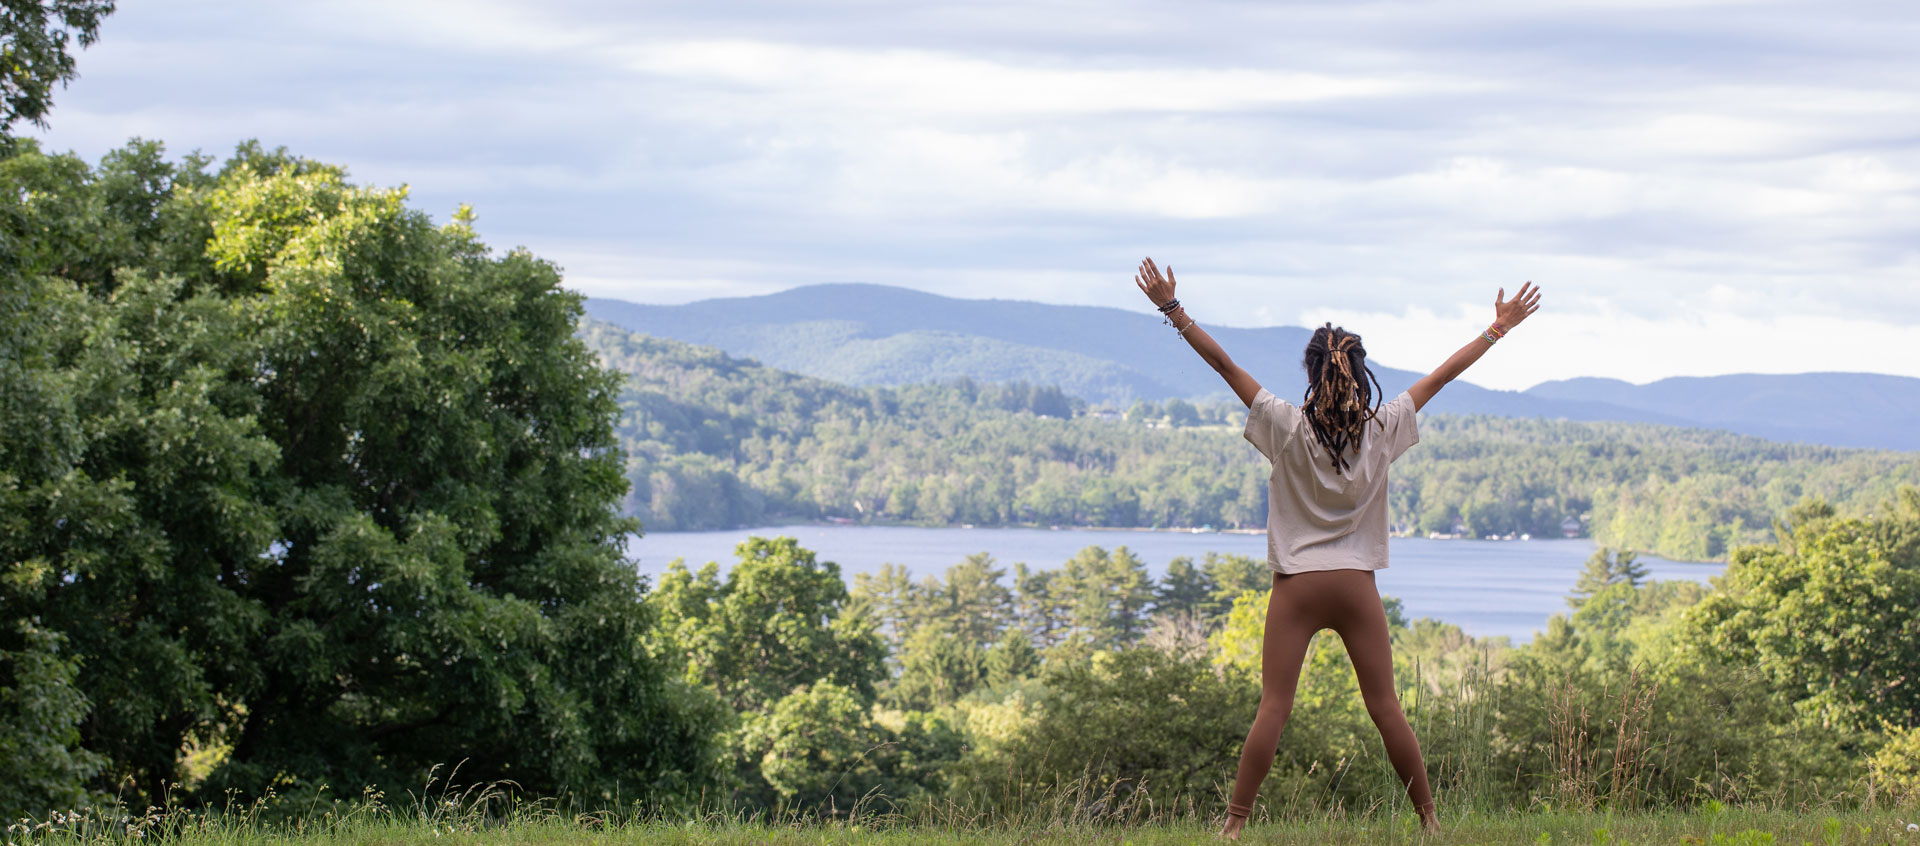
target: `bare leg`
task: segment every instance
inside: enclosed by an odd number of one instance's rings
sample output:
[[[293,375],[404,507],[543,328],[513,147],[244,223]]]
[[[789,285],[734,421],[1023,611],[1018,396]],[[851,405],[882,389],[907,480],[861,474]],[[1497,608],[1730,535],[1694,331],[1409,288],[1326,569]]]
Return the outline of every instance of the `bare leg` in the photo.
[[[1424,826],[1430,831],[1438,831],[1434,804],[1418,741],[1403,713],[1395,688],[1389,631],[1371,571],[1349,571],[1365,577],[1365,588],[1343,592],[1344,606],[1333,627],[1345,643],[1369,715],[1380,733],[1390,761],[1406,788],[1411,801]]]
[[[1305,652],[1311,637],[1320,627],[1317,617],[1310,623],[1287,583],[1293,577],[1275,574],[1262,643],[1262,695],[1255,719],[1245,741],[1228,808],[1228,818],[1221,832],[1224,837],[1236,839],[1251,813],[1261,784],[1268,773],[1275,757],[1278,740],[1290,713]]]

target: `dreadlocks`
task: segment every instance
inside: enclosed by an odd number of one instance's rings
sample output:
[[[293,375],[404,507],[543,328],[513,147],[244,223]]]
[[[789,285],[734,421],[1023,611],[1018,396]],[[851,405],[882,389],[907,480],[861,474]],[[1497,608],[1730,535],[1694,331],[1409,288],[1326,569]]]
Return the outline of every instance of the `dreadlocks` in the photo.
[[[1313,332],[1302,362],[1310,380],[1302,404],[1317,439],[1330,455],[1332,468],[1342,472],[1350,466],[1345,456],[1348,446],[1358,447],[1363,439],[1365,424],[1375,418],[1379,384],[1373,372],[1365,364],[1365,352],[1360,336],[1335,327],[1330,322]],[[1360,381],[1355,374],[1356,368],[1369,378]]]

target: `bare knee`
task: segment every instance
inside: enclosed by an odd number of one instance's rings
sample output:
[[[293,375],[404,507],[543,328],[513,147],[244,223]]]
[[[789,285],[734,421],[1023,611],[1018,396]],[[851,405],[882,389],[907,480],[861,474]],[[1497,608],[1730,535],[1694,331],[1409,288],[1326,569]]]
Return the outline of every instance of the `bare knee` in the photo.
[[[1366,698],[1365,703],[1368,714],[1376,726],[1383,729],[1405,724],[1405,717],[1396,696],[1383,696]]]

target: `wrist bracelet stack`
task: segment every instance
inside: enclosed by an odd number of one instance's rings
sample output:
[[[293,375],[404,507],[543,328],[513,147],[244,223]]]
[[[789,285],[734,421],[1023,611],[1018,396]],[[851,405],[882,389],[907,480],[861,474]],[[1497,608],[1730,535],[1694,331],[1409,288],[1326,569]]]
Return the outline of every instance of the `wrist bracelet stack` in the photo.
[[[1505,336],[1506,330],[1498,323],[1496,322],[1490,325],[1488,329],[1484,331],[1482,336],[1489,344],[1493,344]]]
[[[1176,334],[1184,337],[1185,332],[1196,324],[1190,317],[1185,327],[1180,327],[1173,321],[1173,313],[1182,309],[1177,297],[1156,308],[1163,316],[1163,324],[1176,328]]]

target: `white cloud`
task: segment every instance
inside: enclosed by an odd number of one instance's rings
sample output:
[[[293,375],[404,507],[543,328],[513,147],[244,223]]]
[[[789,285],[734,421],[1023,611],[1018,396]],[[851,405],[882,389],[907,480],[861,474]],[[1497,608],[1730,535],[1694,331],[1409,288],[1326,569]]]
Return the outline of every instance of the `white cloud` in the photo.
[[[1246,68],[1168,67],[1042,67],[928,50],[822,48],[760,41],[720,40],[638,44],[621,50],[626,68],[646,74],[676,77],[694,85],[744,85],[790,109],[877,112],[898,120],[923,116],[965,116],[1003,120],[1039,115],[1050,118],[1085,113],[1203,112],[1254,109],[1272,105],[1407,94],[1467,87],[1462,81]]]
[[[838,280],[904,284],[948,294],[1136,307],[1125,273],[1144,252],[1181,266],[1201,319],[1243,325],[1352,314],[1409,337],[1501,284],[1541,279],[1567,311],[1524,366],[1647,380],[1674,373],[1826,367],[1779,351],[1792,332],[1847,331],[1878,345],[1880,367],[1912,367],[1900,333],[1920,325],[1920,138],[1920,11],[1907,4],[1643,3],[1624,13],[1616,2],[1242,4],[1195,2],[624,4],[348,0],[285,5],[186,1],[122,5],[57,101],[49,142],[95,156],[133,133],[220,152],[246,136],[347,165],[360,180],[411,186],[416,203],[433,213],[474,202],[483,236],[502,246],[525,245],[567,268],[576,288],[639,300],[678,301]],[[1592,354],[1623,327],[1654,335],[1690,326],[1688,355]]]

